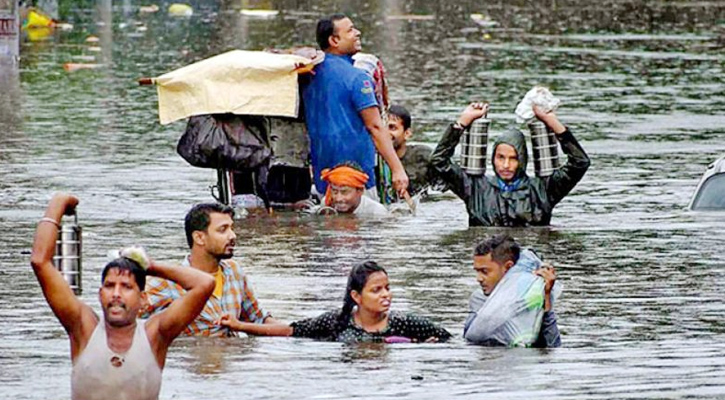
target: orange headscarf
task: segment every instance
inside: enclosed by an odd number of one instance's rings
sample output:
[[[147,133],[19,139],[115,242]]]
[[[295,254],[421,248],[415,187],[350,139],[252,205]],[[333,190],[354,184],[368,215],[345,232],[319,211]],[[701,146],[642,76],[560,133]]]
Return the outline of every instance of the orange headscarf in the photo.
[[[346,166],[340,166],[333,169],[323,169],[321,173],[321,179],[329,183],[325,195],[325,203],[328,207],[332,204],[331,185],[342,186],[348,186],[356,188],[364,188],[369,178],[368,175],[354,168]]]

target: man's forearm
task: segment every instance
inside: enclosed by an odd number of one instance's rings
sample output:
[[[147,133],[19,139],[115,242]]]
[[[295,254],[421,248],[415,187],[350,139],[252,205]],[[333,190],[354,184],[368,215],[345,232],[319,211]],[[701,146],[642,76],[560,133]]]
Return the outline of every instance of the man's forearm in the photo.
[[[289,325],[277,322],[273,323],[258,324],[247,322],[237,321],[236,323],[230,326],[230,329],[243,332],[254,335],[263,336],[292,336],[293,332],[293,328]]]
[[[214,288],[214,280],[211,275],[193,268],[165,266],[152,262],[147,270],[148,274],[175,282],[182,286],[187,291],[182,297],[175,299],[165,311],[155,314],[150,320],[158,323],[158,331],[167,346],[183,331],[186,326],[194,320],[203,309]]]
[[[198,290],[213,278],[207,273],[190,268],[157,264],[156,262],[152,262],[147,271],[148,274],[154,276],[172,281],[178,284],[187,291]]]
[[[546,311],[550,311],[551,309],[551,297],[550,293],[546,293],[544,299],[544,310]]]
[[[561,339],[557,321],[557,317],[554,311],[545,311],[543,317],[542,324],[539,336],[536,341],[531,347],[544,348],[561,347]]]
[[[562,133],[557,135],[557,139],[559,140],[562,150],[567,156],[567,164],[572,167],[577,169],[586,171],[590,165],[590,159],[589,157],[576,139],[569,129],[567,129]]]
[[[430,164],[436,175],[442,179],[455,194],[466,202],[470,194],[468,190],[470,179],[462,170],[459,166],[453,163],[452,158],[456,147],[464,130],[451,123],[439,142],[432,155]]]
[[[380,113],[377,107],[369,107],[360,111],[360,115],[366,128],[371,136],[376,148],[392,170],[393,186],[401,197],[406,195],[409,182],[406,172],[393,147],[392,140],[387,128],[383,125]]]
[[[62,217],[65,213],[66,203],[60,195],[55,195],[49,204],[43,217],[37,225],[36,232],[31,255],[31,263],[34,268],[40,268],[49,263],[54,254]]]
[[[370,132],[372,136],[376,149],[387,163],[393,173],[404,171],[404,168],[394,149],[392,142],[389,135],[381,129],[377,129],[373,128]]]
[[[377,107],[370,107],[360,111],[360,115],[367,129],[371,136],[376,149],[381,155],[389,166],[394,174],[404,172],[404,169],[394,149],[392,139],[387,129],[384,125],[379,111]]]
[[[444,172],[452,163],[451,157],[453,156],[456,146],[460,140],[460,138],[464,131],[464,130],[452,124],[447,127],[447,128],[433,152],[431,156],[431,164],[437,172]]]
[[[70,195],[60,193],[55,195],[50,202],[43,217],[37,227],[30,261],[43,293],[51,308],[72,339],[81,332],[83,326],[82,319],[84,315],[93,316],[93,311],[77,299],[70,287],[59,271],[54,267],[52,260],[60,227],[59,223],[64,214],[73,210],[78,203],[78,199]]]
[[[562,150],[567,157],[566,164],[558,168],[547,180],[547,195],[552,205],[555,205],[569,193],[583,177],[590,166],[591,162],[588,156],[570,131],[566,128],[565,132],[556,135]]]

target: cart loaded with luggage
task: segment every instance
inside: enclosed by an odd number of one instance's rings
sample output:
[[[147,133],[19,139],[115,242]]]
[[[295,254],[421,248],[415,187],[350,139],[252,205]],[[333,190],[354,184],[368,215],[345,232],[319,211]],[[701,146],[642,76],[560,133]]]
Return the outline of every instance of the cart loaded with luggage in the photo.
[[[283,207],[309,198],[311,186],[309,167],[309,143],[301,109],[300,81],[325,57],[323,52],[310,48],[296,48],[282,51],[247,51],[235,50],[200,61],[154,78],[140,78],[139,83],[143,85],[156,85],[158,96],[159,118],[162,125],[187,118],[187,125],[177,145],[177,153],[191,165],[216,170],[217,182],[210,186],[214,198],[221,203],[248,208],[259,207],[271,212],[273,207]]]

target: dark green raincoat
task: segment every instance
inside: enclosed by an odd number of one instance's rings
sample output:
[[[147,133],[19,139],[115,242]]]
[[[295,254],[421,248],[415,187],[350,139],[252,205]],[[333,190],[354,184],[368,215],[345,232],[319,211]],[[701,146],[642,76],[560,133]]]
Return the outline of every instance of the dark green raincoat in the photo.
[[[527,149],[524,135],[517,129],[511,129],[499,136],[494,144],[493,151],[501,143],[509,144],[516,149],[520,167],[514,180],[521,179],[518,187],[511,191],[504,191],[500,189],[497,176],[469,175],[464,172],[459,165],[452,162],[451,158],[463,132],[451,124],[446,131],[437,146],[431,158],[431,164],[436,172],[465,203],[469,216],[469,226],[494,226],[517,227],[534,225],[539,226],[550,224],[553,207],[566,196],[582,178],[590,164],[590,159],[568,129],[564,133],[556,135],[563,151],[567,156],[567,163],[558,169],[550,176],[545,178],[529,177],[525,172],[528,160]]]

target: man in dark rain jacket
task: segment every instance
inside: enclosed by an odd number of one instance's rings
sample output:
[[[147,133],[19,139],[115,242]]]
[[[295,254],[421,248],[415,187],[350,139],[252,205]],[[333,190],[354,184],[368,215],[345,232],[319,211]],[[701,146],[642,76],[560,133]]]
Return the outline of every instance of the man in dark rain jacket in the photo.
[[[535,225],[540,226],[549,224],[554,206],[566,196],[582,178],[590,164],[590,159],[568,129],[558,119],[554,113],[545,113],[534,105],[535,116],[555,133],[563,151],[567,156],[567,163],[547,178],[530,177],[525,173],[528,159],[525,137],[518,129],[512,128],[499,136],[493,146],[493,164],[495,176],[475,175],[468,175],[457,165],[452,162],[451,158],[463,132],[473,121],[487,114],[488,104],[472,103],[465,109],[456,123],[449,126],[437,146],[431,158],[431,164],[436,172],[465,203],[469,216],[469,226],[494,226],[517,227]]]

